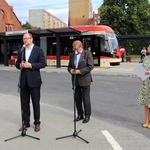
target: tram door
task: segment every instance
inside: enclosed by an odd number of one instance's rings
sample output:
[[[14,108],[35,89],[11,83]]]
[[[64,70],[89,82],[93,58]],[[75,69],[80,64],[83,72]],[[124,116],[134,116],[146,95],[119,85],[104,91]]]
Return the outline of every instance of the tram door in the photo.
[[[100,37],[92,37],[88,38],[83,38],[83,45],[85,50],[88,50],[92,53],[94,62],[94,66],[100,66]]]

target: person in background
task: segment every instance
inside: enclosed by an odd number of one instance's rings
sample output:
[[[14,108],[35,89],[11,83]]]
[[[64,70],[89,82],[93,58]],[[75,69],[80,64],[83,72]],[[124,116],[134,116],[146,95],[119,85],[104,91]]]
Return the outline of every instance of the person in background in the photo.
[[[145,57],[147,52],[145,47],[143,47],[142,51],[141,49],[141,53],[140,62],[138,63],[142,63]]]
[[[144,128],[150,128],[150,77],[147,78],[147,79],[142,82],[142,85],[139,93],[138,104],[143,105],[145,109],[145,123],[143,125]],[[146,75],[150,75],[150,56],[146,56],[144,60],[143,61],[142,65],[147,71],[145,73]],[[150,53],[150,44],[147,49],[148,53]],[[141,77],[137,77],[140,79],[141,81]]]
[[[78,115],[76,119],[75,117],[75,121],[78,121],[83,119],[83,123],[85,123],[89,122],[91,114],[91,110],[90,93],[90,87],[92,80],[91,70],[92,70],[94,65],[93,62],[93,58],[91,52],[87,51],[88,50],[83,50],[83,46],[81,41],[77,40],[73,42],[73,48],[74,52],[70,55],[70,58],[68,66],[68,72],[71,74],[72,78],[72,84],[74,88],[75,86],[75,92],[74,96],[76,104],[77,111]],[[75,84],[74,82],[75,80]],[[83,107],[82,105],[83,103]],[[83,108],[84,106],[84,110]]]
[[[150,43],[147,48],[147,53],[148,51],[147,56],[150,54],[150,52],[148,52],[150,48]]]
[[[46,66],[46,62],[43,50],[39,47],[33,44],[33,39],[32,34],[28,33],[27,33],[23,35],[24,48],[19,52],[17,61],[16,62],[16,68],[19,69],[20,69],[20,94],[21,99],[22,119],[22,127],[18,130],[21,131],[22,131],[27,128],[30,127],[30,98],[31,96],[33,106],[34,118],[34,123],[35,127],[34,128],[35,132],[38,132],[40,129],[40,90],[42,82],[41,76],[40,73],[40,69],[45,67]]]

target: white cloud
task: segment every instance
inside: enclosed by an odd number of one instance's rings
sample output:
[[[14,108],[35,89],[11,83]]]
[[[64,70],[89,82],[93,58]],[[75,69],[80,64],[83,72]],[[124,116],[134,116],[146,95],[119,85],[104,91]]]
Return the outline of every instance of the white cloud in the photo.
[[[47,9],[47,11],[53,14],[57,15],[61,14],[65,14],[68,13],[68,8],[64,8],[62,9],[55,10],[53,9]]]
[[[60,9],[56,9],[58,10],[50,9],[45,10],[47,11],[58,18],[59,19],[63,21],[67,24],[68,22],[68,8],[64,8]]]

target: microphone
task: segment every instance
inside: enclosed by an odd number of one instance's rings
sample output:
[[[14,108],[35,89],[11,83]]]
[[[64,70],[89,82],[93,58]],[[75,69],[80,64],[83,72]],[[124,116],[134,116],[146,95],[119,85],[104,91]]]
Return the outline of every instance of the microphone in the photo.
[[[24,50],[25,46],[25,44],[24,44],[21,49],[20,52],[22,52]]]
[[[78,53],[76,50],[75,52],[76,56]]]
[[[20,51],[21,55],[21,63],[23,61],[25,50],[25,44],[24,44],[21,49]]]

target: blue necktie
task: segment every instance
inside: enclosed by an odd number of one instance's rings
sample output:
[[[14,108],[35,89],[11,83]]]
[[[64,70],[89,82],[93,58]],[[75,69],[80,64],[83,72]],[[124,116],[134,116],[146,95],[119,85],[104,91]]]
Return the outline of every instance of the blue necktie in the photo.
[[[77,54],[75,54],[74,57],[74,63],[76,69],[77,67]]]

